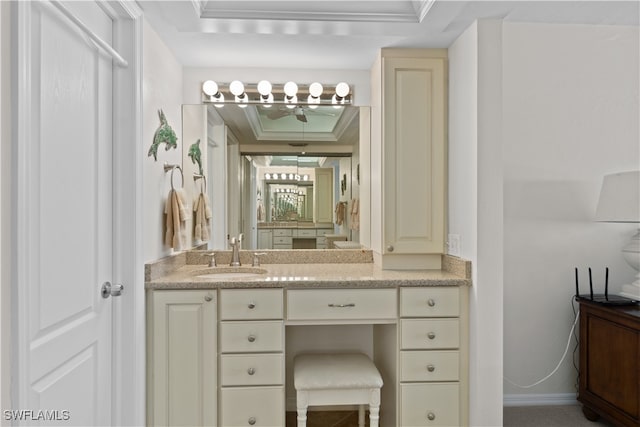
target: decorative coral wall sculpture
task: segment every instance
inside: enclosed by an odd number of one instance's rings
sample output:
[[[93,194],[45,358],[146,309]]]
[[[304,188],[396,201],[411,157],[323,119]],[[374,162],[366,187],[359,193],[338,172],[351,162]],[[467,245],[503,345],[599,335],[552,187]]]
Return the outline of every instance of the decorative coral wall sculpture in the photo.
[[[174,131],[168,123],[166,118],[161,108],[158,112],[160,121],[160,125],[156,131],[154,135],[154,139],[148,153],[148,157],[153,155],[155,161],[157,161],[157,152],[159,144],[165,143],[166,145],[165,150],[167,151],[171,148],[177,148],[177,137]]]
[[[201,151],[199,146],[200,142],[200,138],[196,142],[189,147],[188,155],[191,159],[193,163],[198,165],[199,173],[201,175],[203,175],[203,170],[201,160]]]

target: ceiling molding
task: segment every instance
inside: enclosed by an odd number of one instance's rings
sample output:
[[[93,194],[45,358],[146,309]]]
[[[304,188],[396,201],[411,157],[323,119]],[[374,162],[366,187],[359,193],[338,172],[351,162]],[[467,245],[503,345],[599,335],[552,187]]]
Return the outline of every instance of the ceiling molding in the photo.
[[[413,0],[413,4],[418,18],[418,22],[422,22],[430,10],[435,3],[436,0]]]
[[[349,7],[346,2],[312,2],[287,2],[287,9],[280,9],[276,10],[268,4],[264,5],[259,2],[242,2],[190,0],[200,5],[201,9],[199,16],[203,19],[273,20],[284,21],[318,21],[341,22],[365,22],[418,23],[424,17],[435,0],[396,0],[394,10],[378,7],[383,3],[373,2],[360,2],[357,8]],[[327,4],[332,4],[333,10],[328,10]],[[388,2],[383,2],[388,6]]]

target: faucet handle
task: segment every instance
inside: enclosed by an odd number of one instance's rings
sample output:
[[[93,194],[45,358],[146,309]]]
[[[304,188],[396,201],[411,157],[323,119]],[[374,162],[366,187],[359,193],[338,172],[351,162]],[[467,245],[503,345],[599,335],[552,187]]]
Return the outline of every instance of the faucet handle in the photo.
[[[253,261],[252,266],[255,267],[259,267],[260,265],[259,256],[266,255],[266,253],[265,252],[261,252],[259,253],[254,253]]]
[[[207,254],[210,258],[209,265],[209,267],[215,267],[217,266],[215,258],[215,253]]]

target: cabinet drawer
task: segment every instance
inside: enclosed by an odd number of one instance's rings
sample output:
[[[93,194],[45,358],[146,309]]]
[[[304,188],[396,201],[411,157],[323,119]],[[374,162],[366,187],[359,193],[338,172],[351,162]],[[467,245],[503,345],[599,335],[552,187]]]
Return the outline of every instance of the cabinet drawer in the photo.
[[[292,320],[347,320],[370,319],[395,319],[397,315],[396,302],[396,289],[316,289],[312,290],[287,290],[287,319]]]
[[[456,317],[460,315],[459,304],[459,287],[434,287],[430,288],[400,288],[400,317]]]
[[[286,236],[291,237],[292,235],[292,229],[274,229],[273,232],[274,239],[276,237],[281,237]]]
[[[253,354],[249,355],[221,355],[221,386],[244,386],[267,385],[282,385],[284,378],[284,359],[282,354]]]
[[[459,381],[459,355],[458,351],[401,351],[401,381]]]
[[[308,237],[315,238],[316,236],[316,230],[314,229],[298,229],[297,232],[297,237]]]
[[[232,320],[283,319],[283,289],[225,289],[220,291],[220,320]]]
[[[226,322],[220,322],[220,352],[225,353],[279,352],[283,351],[283,321],[228,321]]]
[[[274,244],[273,247],[273,249],[285,250],[289,250],[292,249],[292,244]]]
[[[400,321],[401,327],[401,349],[454,349],[459,347],[459,319],[403,319]]]
[[[334,232],[334,230],[332,229],[316,229],[316,235],[320,237],[324,237],[326,234],[330,234]]]
[[[253,388],[221,388],[221,395],[220,405],[221,413],[221,425],[225,427],[247,426],[264,427],[284,426],[284,387],[255,387]]]
[[[319,245],[325,245],[326,243],[326,237],[317,237],[316,240],[316,244]]]
[[[425,426],[459,426],[459,386],[455,383],[431,383],[429,384],[402,384],[400,388],[401,410],[401,425],[414,427]]]
[[[277,244],[287,244],[291,245],[292,243],[292,238],[291,236],[287,237],[275,237],[274,235],[273,241],[274,245]]]

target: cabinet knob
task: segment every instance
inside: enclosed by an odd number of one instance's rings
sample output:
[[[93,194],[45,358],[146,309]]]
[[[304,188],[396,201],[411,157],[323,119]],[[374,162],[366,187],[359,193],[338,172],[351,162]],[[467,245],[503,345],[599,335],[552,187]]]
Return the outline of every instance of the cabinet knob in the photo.
[[[250,417],[248,420],[248,424],[251,425],[255,425],[256,423],[256,418],[254,417]]]
[[[435,370],[435,366],[431,364],[427,365],[427,370],[430,372],[434,372]]]
[[[250,375],[254,375],[255,373],[255,368],[251,367],[247,370],[247,373]]]
[[[254,342],[256,341],[256,337],[253,335],[249,335],[248,337],[248,341],[250,342]]]
[[[431,299],[430,298],[427,302],[428,306],[433,307],[437,304],[436,303],[435,300]]]
[[[251,302],[248,304],[248,308],[250,309],[254,309],[256,306],[257,305],[253,302]]]
[[[432,340],[433,339],[437,336],[436,335],[434,332],[429,332],[427,335],[428,338]]]
[[[387,251],[389,252],[393,252],[394,250],[394,246],[390,245],[388,246],[387,247]]]
[[[436,417],[434,413],[433,412],[429,412],[427,415],[428,420],[432,421],[435,420]]]
[[[211,295],[206,295],[204,298],[205,301],[208,302],[212,301],[212,299],[213,299]]]

